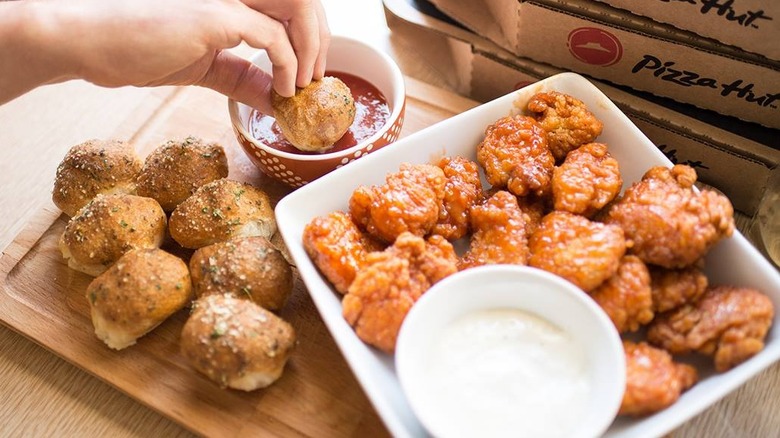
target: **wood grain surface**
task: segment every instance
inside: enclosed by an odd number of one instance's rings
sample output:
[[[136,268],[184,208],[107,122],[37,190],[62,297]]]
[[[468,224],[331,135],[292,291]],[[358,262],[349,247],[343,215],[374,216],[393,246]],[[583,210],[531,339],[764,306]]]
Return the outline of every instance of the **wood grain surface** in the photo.
[[[0,319],[10,327],[196,433],[209,436],[261,435],[344,436],[381,436],[387,433],[322,322],[301,281],[297,276],[291,300],[279,314],[296,329],[299,342],[282,378],[269,388],[249,393],[222,389],[192,369],[179,352],[179,335],[187,316],[187,309],[179,312],[133,346],[118,352],[109,349],[94,335],[85,293],[91,277],[68,268],[56,245],[68,219],[53,206],[47,205],[29,221],[0,259]],[[182,88],[159,92],[160,101],[155,103],[153,112],[143,105],[127,116],[108,137],[128,139],[143,157],[166,140],[194,135],[226,145],[231,178],[248,182],[265,190],[275,202],[290,191],[288,187],[273,181],[257,170],[235,144],[223,98],[208,90],[197,88]],[[402,136],[475,106],[474,102],[411,79],[408,83],[407,119]],[[169,242],[165,248],[176,252],[175,243]]]

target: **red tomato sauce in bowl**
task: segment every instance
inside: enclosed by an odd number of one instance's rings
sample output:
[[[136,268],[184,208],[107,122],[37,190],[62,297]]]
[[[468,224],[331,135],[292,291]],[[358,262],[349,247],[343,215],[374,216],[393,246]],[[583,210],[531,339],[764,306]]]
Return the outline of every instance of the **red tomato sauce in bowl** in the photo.
[[[340,78],[351,90],[356,108],[355,119],[346,133],[337,141],[333,147],[322,153],[328,153],[340,151],[354,146],[370,137],[381,129],[386,123],[391,113],[385,97],[374,85],[359,77],[348,73],[333,71],[327,71],[325,75]],[[253,109],[250,115],[248,129],[250,134],[256,139],[273,148],[284,152],[310,155],[322,152],[301,151],[291,144],[284,136],[274,118]]]

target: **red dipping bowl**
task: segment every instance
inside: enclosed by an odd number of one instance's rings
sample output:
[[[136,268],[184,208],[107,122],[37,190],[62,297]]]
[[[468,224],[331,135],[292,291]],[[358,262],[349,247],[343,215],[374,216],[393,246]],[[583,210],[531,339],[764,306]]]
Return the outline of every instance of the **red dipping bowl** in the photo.
[[[232,126],[239,143],[254,165],[271,177],[293,187],[300,187],[332,171],[350,163],[397,140],[403,125],[406,99],[404,78],[398,66],[387,54],[368,44],[354,39],[333,35],[327,58],[327,71],[341,72],[356,76],[372,84],[386,98],[390,114],[386,122],[377,132],[353,146],[339,151],[312,154],[282,151],[251,135],[249,127],[253,109],[246,105],[230,99],[228,105]],[[250,60],[264,70],[270,72],[271,64],[266,52],[261,49]]]

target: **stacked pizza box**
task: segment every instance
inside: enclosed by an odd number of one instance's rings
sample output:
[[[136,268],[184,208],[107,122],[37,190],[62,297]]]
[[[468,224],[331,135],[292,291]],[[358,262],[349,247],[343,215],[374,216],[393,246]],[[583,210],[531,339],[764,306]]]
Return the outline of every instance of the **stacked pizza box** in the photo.
[[[695,8],[686,13],[670,14],[677,25],[691,24],[685,30],[596,1],[586,0],[479,0],[466,2],[455,0],[431,0],[439,9],[476,33],[486,37],[501,47],[517,55],[706,109],[712,110],[772,128],[780,129],[780,33],[779,25],[780,15],[780,2],[763,2],[770,10],[759,13],[736,0],[718,0],[730,4],[731,10],[744,8],[752,19],[748,25],[734,30],[739,21],[728,21],[746,12],[735,11],[730,15],[717,15],[721,10],[706,9],[705,18],[723,20],[721,24],[713,23],[693,29]],[[605,0],[654,16],[672,5],[682,10],[679,0]],[[754,53],[733,45],[739,38],[735,36],[740,31],[755,32],[747,39]],[[697,4],[711,4],[713,0],[688,0]],[[745,4],[759,0],[740,0]],[[716,30],[711,33],[695,33]]]
[[[748,52],[763,56],[771,60],[780,61],[780,2],[763,0],[655,0],[647,1],[625,0],[597,0],[603,3],[663,23],[669,24],[679,29],[690,31],[702,37],[712,39],[725,45],[731,45]]]
[[[748,217],[755,214],[772,173],[780,162],[780,99],[780,72],[774,67],[708,51],[670,39],[657,39],[641,29],[588,15],[554,9],[559,2],[550,0],[534,2],[499,0],[474,0],[466,2],[455,0],[384,0],[387,21],[396,41],[415,49],[428,69],[443,72],[454,90],[480,101],[486,101],[543,78],[564,71],[573,71],[586,75],[622,109],[643,132],[674,162],[688,164],[696,168],[701,181],[719,189],[730,197],[736,209]],[[570,4],[615,10],[600,3],[569,0]],[[640,21],[651,27],[671,27],[633,16],[633,21]]]

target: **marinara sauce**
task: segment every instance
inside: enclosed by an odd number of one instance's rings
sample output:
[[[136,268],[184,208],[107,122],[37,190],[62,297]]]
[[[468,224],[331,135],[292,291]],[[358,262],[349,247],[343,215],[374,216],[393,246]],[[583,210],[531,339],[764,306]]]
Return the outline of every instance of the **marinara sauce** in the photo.
[[[386,98],[377,88],[367,81],[357,76],[342,72],[334,71],[327,71],[326,76],[336,77],[343,81],[350,89],[355,103],[356,111],[354,121],[346,133],[335,144],[332,148],[323,152],[325,153],[335,152],[349,148],[370,137],[383,127],[389,118],[390,112]],[[284,137],[274,117],[252,110],[249,121],[249,131],[252,136],[273,148],[285,152],[300,154],[317,154],[321,152],[300,151]]]

